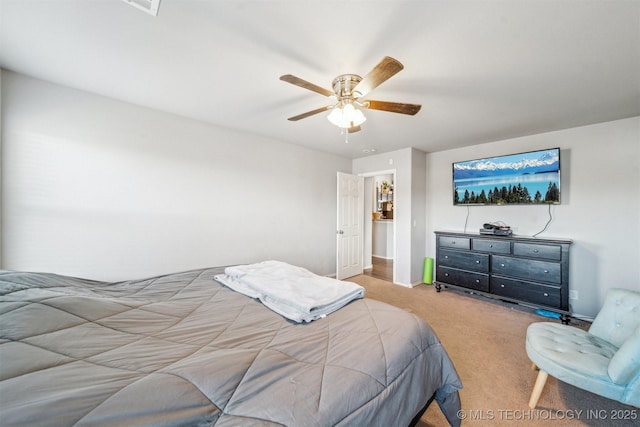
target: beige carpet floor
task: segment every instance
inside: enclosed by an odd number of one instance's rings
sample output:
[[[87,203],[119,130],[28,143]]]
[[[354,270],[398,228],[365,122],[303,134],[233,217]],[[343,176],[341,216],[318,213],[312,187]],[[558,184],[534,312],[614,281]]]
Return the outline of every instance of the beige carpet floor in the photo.
[[[462,426],[557,426],[561,427],[586,426],[640,426],[640,409],[607,399],[558,381],[554,378],[549,377],[535,411],[528,408],[528,401],[537,373],[533,371],[525,350],[526,327],[533,322],[556,321],[539,316],[532,310],[520,306],[444,288],[439,294],[432,285],[422,285],[412,288],[407,288],[368,276],[360,275],[350,279],[366,288],[366,297],[383,301],[415,314],[429,323],[443,343],[455,365],[464,387],[460,392],[463,419]],[[436,427],[449,425],[434,401],[417,425],[420,427]],[[588,329],[589,323],[572,320],[572,325]]]

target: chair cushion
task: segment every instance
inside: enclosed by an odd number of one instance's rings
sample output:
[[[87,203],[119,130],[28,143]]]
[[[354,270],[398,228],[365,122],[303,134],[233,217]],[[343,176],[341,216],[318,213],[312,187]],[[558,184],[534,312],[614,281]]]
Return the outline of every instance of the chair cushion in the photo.
[[[635,331],[632,336],[627,339],[612,358],[608,368],[608,373],[614,383],[619,384],[627,384],[640,373],[640,326]]]
[[[611,359],[619,348],[579,328],[561,324],[548,322],[532,323],[527,329],[526,344],[528,356],[536,365],[556,378],[565,371],[597,378],[609,382],[608,366]]]

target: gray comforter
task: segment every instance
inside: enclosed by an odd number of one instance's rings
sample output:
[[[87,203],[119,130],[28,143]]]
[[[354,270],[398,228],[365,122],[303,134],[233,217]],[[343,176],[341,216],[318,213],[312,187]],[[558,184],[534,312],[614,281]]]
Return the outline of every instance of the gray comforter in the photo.
[[[223,268],[211,268],[134,281],[107,283],[41,273],[0,272],[0,424],[38,426],[90,425],[299,426],[367,425],[406,426],[433,395],[452,425],[460,425],[455,413],[460,407],[458,392],[462,385],[446,352],[431,328],[416,316],[386,304],[368,299],[357,300],[323,319],[306,324],[296,324],[269,310],[257,301],[226,288],[212,279]]]

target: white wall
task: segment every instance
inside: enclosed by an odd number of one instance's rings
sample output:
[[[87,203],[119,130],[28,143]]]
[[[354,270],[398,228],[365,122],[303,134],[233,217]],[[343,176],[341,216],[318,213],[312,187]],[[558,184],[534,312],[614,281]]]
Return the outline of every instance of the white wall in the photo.
[[[2,179],[3,175],[2,158],[2,133],[3,135],[2,128],[3,117],[2,110],[2,102],[0,102],[0,242],[2,242],[2,214],[3,210],[2,199]],[[0,70],[0,101],[2,98],[2,73]],[[0,243],[0,269],[4,268],[3,267],[2,260],[2,246]]]
[[[7,269],[51,272],[107,280],[129,279],[202,267],[278,259],[304,266],[319,274],[335,274],[335,253],[336,171],[351,172],[351,160],[218,127],[32,79],[15,73],[2,71],[3,154],[2,159],[2,266]]]
[[[469,207],[453,206],[451,170],[453,162],[553,147],[561,147],[561,204],[550,207],[553,219],[548,228],[539,238],[550,237],[567,238],[573,241],[570,256],[570,289],[578,292],[578,300],[570,299],[572,311],[591,318],[598,312],[608,288],[621,287],[640,290],[640,117],[627,119],[507,140],[470,147],[427,154],[427,256],[435,256],[435,237],[433,232],[437,230],[463,231],[466,217],[469,211],[467,232],[477,232],[483,223],[501,220],[510,225],[515,234],[530,236],[543,229],[548,219],[548,206],[477,206]]]
[[[425,221],[426,215],[426,160],[425,153],[419,150],[412,149],[412,165],[411,172],[412,178],[411,197],[412,201],[411,210],[411,219],[412,221],[410,229],[411,237],[411,276],[413,285],[422,283],[424,264],[426,237]]]
[[[572,238],[570,288],[579,292],[579,300],[569,300],[575,313],[593,317],[607,289],[614,287],[640,288],[640,117],[428,154],[409,149],[351,160],[221,128],[31,79],[5,70],[0,74],[2,155],[1,160],[2,267],[7,269],[48,271],[106,280],[125,279],[188,269],[277,258],[310,268],[320,274],[335,274],[336,171],[362,173],[396,169],[397,283],[410,285],[420,281],[423,256],[435,256],[435,230],[463,230],[468,208],[451,205],[451,162],[558,146],[562,149],[562,205],[552,206],[553,221],[542,237]],[[476,231],[484,222],[501,220],[511,225],[517,235],[531,235],[541,230],[548,219],[546,206],[505,206],[497,207],[470,207],[467,231]]]

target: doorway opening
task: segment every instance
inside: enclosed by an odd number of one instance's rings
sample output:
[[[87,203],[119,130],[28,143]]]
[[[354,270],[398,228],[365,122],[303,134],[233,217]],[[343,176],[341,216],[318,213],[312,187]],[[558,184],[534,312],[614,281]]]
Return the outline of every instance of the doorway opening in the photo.
[[[364,227],[363,240],[364,274],[391,282],[395,282],[395,266],[396,242],[395,222],[396,214],[395,210],[396,200],[393,190],[395,181],[395,169],[361,174],[364,178]]]
[[[363,271],[363,274],[383,280],[393,282],[393,259],[389,260],[373,256],[372,257],[372,264],[371,268],[368,268]]]

